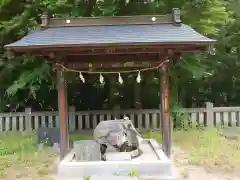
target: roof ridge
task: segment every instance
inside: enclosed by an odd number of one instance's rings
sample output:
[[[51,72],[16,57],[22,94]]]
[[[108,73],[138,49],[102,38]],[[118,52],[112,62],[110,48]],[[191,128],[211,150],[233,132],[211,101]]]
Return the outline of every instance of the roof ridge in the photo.
[[[159,23],[157,24],[74,24],[58,25],[50,25],[46,28],[52,28],[67,27],[65,28],[70,27],[94,27],[98,26],[96,27],[103,26],[101,27],[108,26],[146,26],[153,25],[151,26],[159,25]],[[171,23],[161,23],[162,25],[165,24],[169,24],[174,25]]]
[[[130,25],[137,24],[135,25],[148,24],[161,24],[170,23],[176,25],[181,25],[180,10],[177,8],[173,8],[171,14],[161,15],[147,15],[127,16],[115,16],[95,17],[87,17],[67,18],[49,18],[46,12],[41,17],[42,21],[41,28],[45,28],[53,26],[74,26],[81,25],[79,26],[100,25]]]

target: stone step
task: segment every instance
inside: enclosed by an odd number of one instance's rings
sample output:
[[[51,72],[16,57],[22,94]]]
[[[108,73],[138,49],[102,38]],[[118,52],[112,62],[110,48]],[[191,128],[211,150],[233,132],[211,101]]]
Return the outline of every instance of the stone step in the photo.
[[[134,176],[133,177],[129,176],[124,176],[108,175],[104,175],[102,176],[98,175],[94,175],[90,177],[73,178],[58,178],[55,180],[178,180],[178,178],[177,177],[167,176],[142,176],[138,177]]]
[[[102,176],[98,175],[94,175],[90,177],[71,178],[56,178],[56,180],[139,180],[139,178],[135,176],[134,177],[128,176],[124,176],[108,175],[104,175]]]
[[[90,180],[139,180],[139,178],[135,176],[131,177],[132,176],[122,176],[110,175],[106,176],[108,175],[104,176],[100,176],[94,175],[90,177]]]
[[[139,176],[141,177],[133,176],[134,177],[128,176],[121,176],[111,175],[107,176],[103,175],[105,176],[101,176],[93,175],[95,176],[91,176],[89,180],[178,180],[178,178],[177,177],[169,176]]]

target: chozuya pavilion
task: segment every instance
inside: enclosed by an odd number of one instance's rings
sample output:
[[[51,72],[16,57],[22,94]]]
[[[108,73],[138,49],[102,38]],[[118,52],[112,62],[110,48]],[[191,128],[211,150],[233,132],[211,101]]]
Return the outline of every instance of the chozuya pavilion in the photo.
[[[34,56],[43,56],[48,57],[49,61],[58,72],[58,98],[60,137],[60,152],[62,158],[66,156],[69,148],[68,129],[68,107],[66,93],[67,84],[65,78],[64,67],[72,67],[78,70],[87,70],[90,63],[92,68],[96,70],[100,68],[111,69],[140,69],[144,67],[159,67],[160,84],[161,97],[160,101],[162,105],[161,111],[162,121],[162,148],[167,156],[171,156],[171,139],[169,102],[169,81],[168,68],[176,59],[180,57],[182,52],[203,51],[208,51],[214,41],[200,34],[189,26],[182,23],[180,16],[180,9],[174,8],[171,14],[163,15],[150,15],[128,16],[116,17],[118,16],[97,18],[92,17],[66,18],[52,18],[45,14],[41,15],[42,23],[39,29],[35,30],[16,42],[6,45],[5,48],[17,54],[24,54]],[[129,62],[135,62],[128,66],[126,64]]]

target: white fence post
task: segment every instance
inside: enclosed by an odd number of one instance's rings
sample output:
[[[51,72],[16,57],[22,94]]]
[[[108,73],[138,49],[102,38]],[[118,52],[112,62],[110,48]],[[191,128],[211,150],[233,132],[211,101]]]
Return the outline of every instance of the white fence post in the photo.
[[[76,130],[75,125],[76,114],[75,111],[75,107],[71,106],[70,108],[69,106],[69,120],[68,118],[69,124],[69,129],[71,132]]]
[[[206,117],[207,123],[206,121],[207,127],[214,127],[214,114],[213,107],[213,103],[209,102],[206,102]]]
[[[31,120],[31,108],[25,108],[25,124],[26,128],[25,126],[26,131],[31,131],[32,129],[31,123],[32,125]]]

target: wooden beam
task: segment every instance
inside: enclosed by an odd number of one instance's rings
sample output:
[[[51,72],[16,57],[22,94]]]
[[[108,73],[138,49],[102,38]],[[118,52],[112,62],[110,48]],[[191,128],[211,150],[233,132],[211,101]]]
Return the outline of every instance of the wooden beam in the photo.
[[[46,28],[50,26],[56,27],[57,26],[76,26],[97,25],[116,25],[137,24],[146,24],[167,23],[171,23],[175,25],[177,24],[181,24],[180,14],[180,10],[177,8],[173,8],[172,10],[172,14],[160,15],[147,15],[127,16],[107,16],[99,18],[100,17],[90,17],[60,18],[49,18],[48,13],[43,13],[41,17],[42,22],[41,26],[42,28]]]
[[[159,54],[131,54],[111,55],[88,55],[76,56],[78,55],[72,56],[67,56],[65,61],[63,62],[59,62],[59,64],[65,64],[65,68],[66,67],[70,69],[80,70],[93,69],[113,69],[130,68],[128,69],[134,68],[138,68],[155,67],[157,66],[167,59],[171,58],[174,56],[174,52],[167,52],[169,53]]]
[[[117,55],[119,56],[113,55],[99,55],[93,56],[95,55],[81,56],[69,56],[67,57],[65,62],[60,62],[61,65],[61,63],[65,63],[68,68],[75,69],[87,69],[91,68],[96,69],[101,68],[106,69],[113,68],[137,68],[152,67],[157,66],[163,61],[167,58],[167,54],[142,54],[138,55],[128,54],[124,54],[122,55]],[[159,59],[158,61],[156,60]]]
[[[67,101],[66,84],[64,76],[64,73],[58,70],[57,75],[58,85],[57,90],[58,88],[58,103],[59,119],[60,137],[60,158],[63,159],[67,152],[69,147],[68,130],[68,118]]]
[[[144,62],[160,62],[155,59],[165,58],[168,54],[166,51],[166,53],[156,53],[152,54],[147,53],[135,54],[122,54],[116,55],[112,54],[96,55],[68,55],[66,58],[66,63],[97,63],[101,64],[108,63],[120,63],[133,62],[137,63]]]
[[[61,26],[87,26],[92,25],[90,26],[97,25],[116,25],[139,24],[155,24],[162,23],[160,24],[169,23],[174,23],[173,14],[167,14],[165,15],[148,15],[128,16],[106,16],[101,18],[93,17],[89,17],[69,18],[50,18],[47,24],[43,27],[49,27],[54,26],[52,27]]]
[[[207,51],[209,43],[190,42],[188,44],[187,42],[182,44],[177,43],[173,44],[155,43],[136,43],[114,44],[86,44],[66,45],[66,44],[50,46],[40,46],[18,47],[13,47],[14,52],[19,52],[28,53],[32,55],[47,56],[52,56],[53,52],[55,53],[59,52],[64,53],[67,55],[84,55],[117,54],[121,54],[130,53],[134,54],[147,53],[158,53],[165,52],[169,50],[176,51],[174,52],[193,51]]]
[[[89,48],[83,49],[72,49],[72,51],[67,54],[70,55],[107,55],[105,54],[112,55],[129,54],[142,54],[147,52],[148,54],[152,53],[156,54],[157,53],[164,53],[164,49],[158,47],[154,48],[149,48],[135,47],[130,48],[122,47],[109,47],[107,48],[97,48],[93,49]]]
[[[116,69],[121,70],[126,68],[130,70],[131,69],[155,67],[159,66],[162,62],[168,60],[166,59],[171,59],[175,56],[175,52],[168,52],[170,53],[162,54],[140,54],[136,55],[128,54],[124,54],[116,56],[114,55],[99,55],[93,56],[95,55],[73,56],[69,56],[65,58],[65,61],[57,61],[57,62],[54,67],[56,69],[68,68],[70,70],[83,70],[110,69]]]
[[[156,46],[150,47],[146,47],[142,46],[138,47],[139,46],[134,47],[122,46],[109,46],[107,47],[92,47],[94,48],[88,47],[75,47],[67,48],[69,47],[61,48],[45,49],[45,48],[40,51],[41,52],[43,52],[40,54],[44,54],[48,56],[52,56],[52,52],[61,52],[66,54],[66,56],[70,56],[93,55],[118,55],[123,55],[128,54],[126,55],[147,54],[164,54],[172,50],[160,47],[154,47]]]
[[[163,150],[168,157],[172,156],[171,155],[172,142],[171,135],[171,125],[170,118],[169,99],[169,80],[168,67],[165,63],[164,67],[163,65],[160,72],[160,79],[161,97],[161,113],[162,119],[161,117],[162,133],[162,144]]]
[[[66,55],[111,55],[132,54],[164,54],[169,52],[170,51],[178,52],[185,51],[203,51],[207,50],[207,46],[190,44],[176,44],[164,45],[166,44],[156,45],[151,45],[147,44],[149,45],[131,45],[133,46],[125,45],[121,45],[117,46],[115,45],[111,45],[99,47],[96,46],[92,47],[86,47],[88,46],[82,47],[75,47],[53,48],[48,48],[40,50],[45,52],[45,53],[49,52],[51,53],[55,51],[61,51],[62,53],[66,53]]]
[[[126,69],[143,68],[154,67],[158,66],[161,62],[148,62],[144,61],[146,62],[134,62],[118,63],[114,63],[106,62],[100,63],[96,62],[90,63],[83,63],[79,62],[73,63],[69,63],[66,65],[64,66],[70,69],[80,70],[95,69]]]

